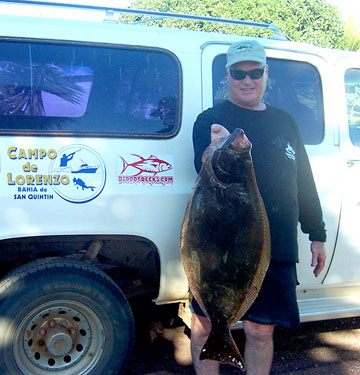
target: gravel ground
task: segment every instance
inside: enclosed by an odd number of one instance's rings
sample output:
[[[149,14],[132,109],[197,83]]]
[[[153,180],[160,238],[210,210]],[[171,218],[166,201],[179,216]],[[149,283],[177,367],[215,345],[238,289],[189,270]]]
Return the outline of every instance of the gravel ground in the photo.
[[[271,375],[360,375],[360,318],[347,318],[347,319],[308,323],[303,323],[301,329],[297,330],[276,329],[274,338],[275,352]],[[176,374],[195,375],[191,362],[189,340],[184,334],[184,327],[178,319],[171,327],[167,314],[162,314],[159,310],[154,312],[153,317],[159,317],[166,316],[161,333],[157,333],[156,328],[161,328],[150,316],[139,313],[135,314],[137,328],[136,343],[132,358],[124,375],[172,375]],[[233,331],[234,338],[241,352],[243,353],[244,343],[244,335],[242,330]],[[221,366],[221,375],[226,375],[245,374],[233,366]],[[143,311],[150,311],[146,307]]]

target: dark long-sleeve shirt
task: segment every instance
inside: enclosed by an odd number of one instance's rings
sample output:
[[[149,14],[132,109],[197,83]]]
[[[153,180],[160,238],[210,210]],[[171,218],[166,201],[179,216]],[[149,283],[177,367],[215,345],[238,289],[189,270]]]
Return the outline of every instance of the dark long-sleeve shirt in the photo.
[[[199,172],[201,165],[201,158],[205,148],[210,144],[211,124],[220,124],[227,128],[230,133],[236,128],[242,128],[252,144],[252,156],[255,173],[259,190],[264,202],[270,225],[272,261],[298,262],[297,226],[300,221],[302,231],[308,234],[311,241],[326,241],[325,225],[322,218],[322,212],[310,165],[298,127],[291,115],[284,111],[268,105],[264,111],[254,111],[237,106],[227,100],[199,114],[194,126],[193,133],[193,140],[195,156],[195,168]]]

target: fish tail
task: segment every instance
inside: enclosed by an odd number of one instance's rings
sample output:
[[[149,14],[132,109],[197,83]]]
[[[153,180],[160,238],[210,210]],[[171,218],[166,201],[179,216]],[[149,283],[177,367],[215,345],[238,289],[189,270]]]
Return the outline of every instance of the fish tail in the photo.
[[[128,166],[128,164],[123,157],[120,156],[120,157],[122,160],[123,164],[123,168],[121,173],[120,174],[124,173],[124,172]]]
[[[227,332],[217,332],[211,331],[210,335],[207,340],[201,352],[200,356],[200,360],[213,360],[225,364],[229,364],[237,367],[244,370],[245,366],[244,361],[231,335],[230,330],[227,330]]]

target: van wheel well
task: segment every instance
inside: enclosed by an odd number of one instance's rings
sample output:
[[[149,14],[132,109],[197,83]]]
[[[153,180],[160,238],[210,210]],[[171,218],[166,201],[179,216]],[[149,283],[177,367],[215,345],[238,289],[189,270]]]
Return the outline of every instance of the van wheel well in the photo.
[[[10,239],[0,241],[0,261],[1,277],[20,265],[42,258],[55,256],[81,260],[97,267],[110,276],[121,288],[127,297],[146,294],[153,298],[157,296],[160,280],[160,263],[158,251],[154,243],[144,238],[135,236],[85,235],[77,235],[73,236],[45,236]]]

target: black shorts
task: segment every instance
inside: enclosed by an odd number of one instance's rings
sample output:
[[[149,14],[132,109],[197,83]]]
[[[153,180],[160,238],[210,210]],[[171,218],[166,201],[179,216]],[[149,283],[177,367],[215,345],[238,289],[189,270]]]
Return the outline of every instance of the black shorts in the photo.
[[[296,272],[296,263],[284,263],[272,262],[269,267],[259,294],[253,304],[241,320],[248,320],[259,324],[270,325],[276,325],[288,328],[299,328],[300,324],[299,315],[299,311],[296,296],[297,277]],[[200,307],[194,298],[191,303],[191,308],[193,312],[201,316],[205,316]]]

